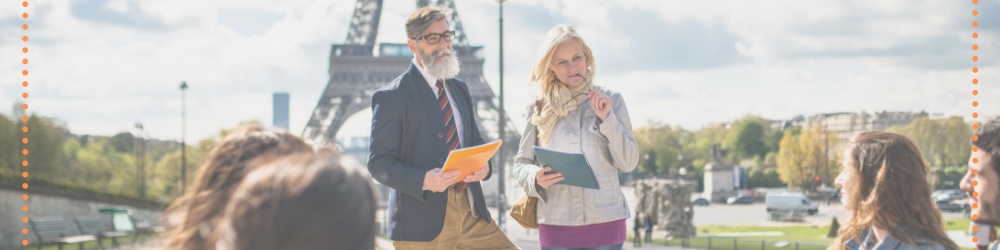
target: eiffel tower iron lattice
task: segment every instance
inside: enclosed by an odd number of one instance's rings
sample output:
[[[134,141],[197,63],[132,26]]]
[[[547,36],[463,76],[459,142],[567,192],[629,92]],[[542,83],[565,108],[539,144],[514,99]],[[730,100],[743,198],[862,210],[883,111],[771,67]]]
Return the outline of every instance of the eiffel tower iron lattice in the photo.
[[[371,94],[380,87],[388,83],[406,69],[413,55],[404,43],[375,43],[382,6],[382,0],[359,0],[356,5],[348,35],[344,44],[334,44],[331,49],[329,75],[329,81],[303,132],[303,137],[317,143],[335,143],[335,136],[342,125],[350,116],[369,107]],[[450,12],[451,25],[457,32],[457,37],[453,40],[454,46],[463,67],[458,77],[468,84],[474,103],[477,107],[481,128],[489,138],[498,138],[498,129],[494,126],[481,126],[499,120],[499,107],[493,101],[497,98],[483,76],[483,59],[476,55],[482,50],[482,46],[469,46],[456,10]],[[444,8],[454,10],[454,2],[438,0],[417,0],[417,6],[440,6]],[[520,135],[513,127],[506,125],[508,137]]]
[[[405,43],[376,43],[380,16],[384,2],[380,0],[358,0],[355,9],[345,43],[332,45],[328,68],[329,80],[302,133],[303,138],[311,142],[321,144],[336,144],[336,134],[351,115],[370,109],[371,104],[371,96],[376,90],[392,81],[408,67],[414,56]],[[462,79],[468,86],[479,123],[479,127],[488,141],[499,137],[499,119],[505,119],[504,146],[498,154],[505,158],[505,165],[509,165],[516,152],[520,134],[511,124],[510,119],[506,114],[501,114],[496,95],[486,81],[483,75],[482,47],[469,45],[453,1],[449,0],[417,0],[417,7],[436,6],[449,10],[449,23],[457,33],[452,43],[463,69],[456,78]],[[498,202],[506,206],[506,198]],[[505,188],[500,188],[499,193],[503,194]]]

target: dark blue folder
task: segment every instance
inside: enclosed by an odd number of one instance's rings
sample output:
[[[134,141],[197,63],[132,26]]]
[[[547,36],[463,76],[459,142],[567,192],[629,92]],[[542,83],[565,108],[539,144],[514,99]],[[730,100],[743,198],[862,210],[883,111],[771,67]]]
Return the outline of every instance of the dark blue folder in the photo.
[[[556,183],[592,189],[600,189],[596,177],[586,159],[582,153],[573,153],[557,151],[534,146],[535,155],[538,159],[539,163],[544,167],[551,167],[553,172],[560,172],[565,179]]]

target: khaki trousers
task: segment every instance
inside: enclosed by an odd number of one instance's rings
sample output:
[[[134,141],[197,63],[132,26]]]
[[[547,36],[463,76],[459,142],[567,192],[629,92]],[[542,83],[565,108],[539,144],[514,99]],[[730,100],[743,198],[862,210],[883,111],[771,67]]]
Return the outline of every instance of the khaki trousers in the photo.
[[[439,235],[431,242],[393,241],[394,249],[405,250],[420,250],[427,249],[431,250],[444,249],[520,249],[504,233],[499,227],[495,220],[490,223],[474,216],[472,212],[469,193],[466,187],[460,191],[448,188],[448,203],[443,228]]]

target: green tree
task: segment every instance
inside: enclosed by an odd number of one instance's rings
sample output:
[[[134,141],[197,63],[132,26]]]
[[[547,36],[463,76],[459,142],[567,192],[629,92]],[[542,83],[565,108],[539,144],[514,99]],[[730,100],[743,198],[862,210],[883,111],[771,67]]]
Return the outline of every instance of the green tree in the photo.
[[[0,174],[4,179],[16,178],[21,179],[21,169],[28,170],[35,185],[49,185],[54,188],[79,190],[105,196],[138,198],[140,180],[146,180],[146,197],[155,198],[161,202],[169,202],[180,193],[179,180],[180,152],[179,143],[154,140],[148,140],[145,148],[146,176],[138,176],[135,149],[135,137],[128,133],[120,133],[110,137],[97,135],[72,136],[64,124],[55,119],[31,113],[26,122],[20,118],[26,114],[19,103],[15,103],[11,118],[0,113]],[[218,136],[207,138],[194,145],[189,145],[187,149],[187,176],[189,185],[208,154],[215,146],[217,140],[232,129],[223,129]],[[30,163],[28,168],[21,167],[22,160],[26,160]],[[21,148],[26,148],[30,153],[26,156],[21,155]],[[261,124],[256,121],[248,121],[240,124]],[[22,138],[29,138],[26,144],[22,142]],[[21,132],[22,127],[28,128],[27,132]]]
[[[21,157],[18,147],[18,140],[16,137],[17,132],[13,122],[6,116],[0,113],[0,174],[4,173],[17,174],[18,172],[17,165],[14,160]]]
[[[755,188],[766,187],[768,183],[765,175],[763,170],[758,167],[748,169],[747,185],[751,188]]]
[[[676,173],[679,166],[689,166],[690,158],[685,149],[684,144],[691,140],[691,134],[682,128],[678,127],[672,127],[659,122],[650,121],[649,125],[636,129],[634,134],[636,138],[643,161],[638,166],[640,171],[644,173]],[[645,164],[647,154],[654,163]],[[657,168],[654,170],[646,169],[653,166]]]
[[[726,141],[723,146],[734,149],[733,158],[735,160],[758,157],[764,158],[769,150],[765,141],[768,124],[766,120],[755,116],[748,116],[734,123],[731,133],[728,133]]]
[[[930,182],[934,185],[934,189],[938,190],[943,189],[958,189],[961,180],[964,176],[967,168],[957,167],[931,167],[929,177]]]
[[[149,183],[149,195],[160,202],[169,202],[178,197],[186,187],[182,187],[181,176],[181,155],[180,144],[172,147],[155,148],[151,151],[165,150],[161,157],[157,157],[154,163],[146,165],[154,167],[149,172],[154,172],[152,179]],[[188,145],[186,149],[186,184],[188,188],[192,185],[193,181],[198,174],[208,158],[211,152],[218,144],[219,140],[232,131],[237,127],[250,125],[260,125],[260,121],[252,120],[242,122],[236,127],[220,130],[218,134],[214,136],[200,140],[197,145]]]
[[[29,163],[29,172],[43,176],[60,176],[65,174],[60,171],[65,170],[60,160],[63,156],[63,151],[61,146],[65,139],[63,128],[56,126],[51,118],[39,116],[32,114],[26,122],[22,121],[18,122],[18,127],[27,126],[29,132],[25,133],[29,143],[23,145],[30,153],[25,157]]]
[[[765,169],[764,173],[767,180],[768,180],[767,185],[769,187],[785,187],[785,185],[782,181],[778,171],[776,168],[770,168],[766,170]]]
[[[940,166],[965,166],[969,158],[971,150],[971,146],[968,139],[972,137],[973,132],[970,128],[970,124],[963,122],[961,118],[953,118],[942,121],[942,130],[940,136],[942,136],[942,146],[940,158],[938,164]]]
[[[181,176],[181,151],[178,146],[175,150],[167,154],[154,164],[155,176],[150,183],[150,192],[153,198],[162,201],[171,201],[180,195],[181,191],[185,189],[182,185]],[[186,180],[185,184],[190,187],[208,155],[216,144],[216,138],[202,139],[197,146],[188,146],[185,165],[186,173]]]
[[[771,167],[776,167],[777,161],[777,152],[769,152],[765,157],[761,166],[764,167],[770,168]]]
[[[715,144],[722,144],[729,132],[725,125],[711,125],[702,128],[691,133],[691,135],[684,145],[684,157],[686,162],[690,164],[697,173],[702,174],[705,166],[711,158],[710,152],[711,146]]]
[[[180,183],[180,163],[181,153],[179,149],[166,154],[157,161],[154,166],[154,176],[152,180],[150,192],[153,194],[153,198],[159,201],[169,201],[179,196],[181,191]]]
[[[115,135],[108,139],[114,149],[118,152],[135,152],[136,137],[130,133],[123,132]]]
[[[775,130],[771,129],[767,134],[766,146],[769,149],[768,154],[774,154],[775,156],[780,149],[780,143],[784,136],[784,132],[779,130]],[[766,155],[765,158],[766,160]]]
[[[839,168],[836,160],[838,157],[831,148],[837,148],[835,137],[833,133],[822,131],[818,125],[809,130],[804,130],[797,137],[792,130],[787,131],[783,137],[777,157],[778,172],[782,181],[790,187],[799,188],[816,188],[812,179],[819,175],[824,183],[832,183],[831,177],[839,174]]]
[[[920,150],[923,157],[926,160],[933,166],[954,166],[965,165],[971,151],[971,147],[968,140],[973,135],[969,125],[962,121],[962,118],[958,117],[946,119],[931,119],[923,117],[914,120],[909,124],[905,126],[889,127],[886,131],[900,134],[912,140]]]
[[[643,156],[643,164],[641,164],[642,172],[648,174],[657,175],[657,170],[658,168],[656,162],[656,151],[649,148]]]
[[[138,179],[134,158],[131,154],[116,151],[107,137],[91,137],[85,147],[76,140],[69,140],[65,143],[63,148],[70,163],[65,171],[72,174],[66,175],[65,180],[74,183],[86,183],[87,188],[104,193],[133,197],[138,197]]]
[[[782,181],[790,187],[797,188],[804,187],[808,176],[807,170],[804,167],[807,158],[804,153],[800,151],[798,136],[794,135],[792,131],[786,131],[780,144],[780,150],[776,160],[779,174]]]

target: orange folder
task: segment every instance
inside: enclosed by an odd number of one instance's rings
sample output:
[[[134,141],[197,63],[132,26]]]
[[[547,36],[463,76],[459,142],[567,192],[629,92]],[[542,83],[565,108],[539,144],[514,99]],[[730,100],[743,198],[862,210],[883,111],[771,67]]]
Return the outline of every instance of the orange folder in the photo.
[[[471,174],[486,164],[498,150],[502,144],[502,140],[496,140],[482,145],[471,147],[458,149],[451,151],[441,171],[460,170],[460,174],[452,184],[462,181],[465,177]]]

